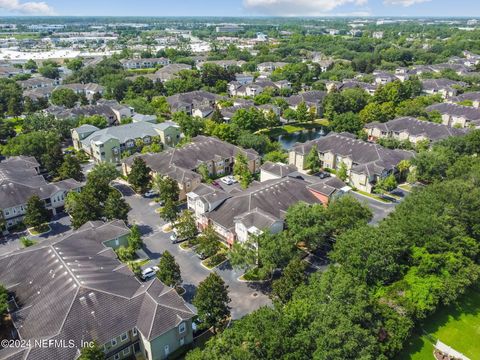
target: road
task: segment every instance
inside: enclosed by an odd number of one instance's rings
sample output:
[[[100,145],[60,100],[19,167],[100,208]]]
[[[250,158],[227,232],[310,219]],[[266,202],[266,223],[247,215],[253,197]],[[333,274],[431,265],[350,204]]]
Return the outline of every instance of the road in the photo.
[[[0,236],[0,256],[5,255],[18,250],[22,248],[20,239],[25,236],[27,236],[31,239],[37,241],[35,242],[40,242],[47,239],[50,239],[65,235],[72,231],[71,226],[70,217],[65,213],[60,213],[55,216],[49,224],[51,230],[47,233],[37,236],[30,235],[27,231],[23,231],[7,235],[8,236]]]
[[[202,266],[200,260],[193,251],[181,249],[178,244],[172,244],[169,239],[170,233],[163,232],[162,228],[165,223],[154,210],[159,206],[153,201],[142,197],[134,193],[132,189],[125,184],[116,182],[114,186],[121,192],[132,209],[129,214],[129,222],[138,225],[144,237],[144,250],[151,260],[148,266],[157,264],[162,253],[167,250],[174,256],[180,267],[183,281],[183,286],[186,290],[184,297],[186,301],[190,302],[199,283],[205,279],[211,271]],[[271,305],[271,301],[266,294],[265,287],[260,285],[242,282],[237,279],[242,273],[232,269],[227,261],[219,266],[215,271],[222,277],[229,289],[229,295],[232,300],[230,304],[233,319],[238,319],[262,306]]]
[[[373,218],[370,224],[376,224],[387,217],[391,213],[393,212],[395,208],[398,203],[386,203],[379,201],[367,196],[361,194],[357,192],[352,191],[351,194],[361,202],[369,206],[373,213]],[[398,188],[393,191],[393,193],[400,197],[399,203],[409,194],[402,189]]]

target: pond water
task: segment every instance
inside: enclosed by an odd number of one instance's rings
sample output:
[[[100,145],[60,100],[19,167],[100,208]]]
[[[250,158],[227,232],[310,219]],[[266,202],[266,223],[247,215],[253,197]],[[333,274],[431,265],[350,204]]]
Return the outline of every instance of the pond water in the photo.
[[[293,147],[295,143],[301,143],[316,139],[326,135],[327,131],[322,127],[316,128],[308,129],[292,133],[278,136],[276,139],[282,146],[285,150],[289,150]]]

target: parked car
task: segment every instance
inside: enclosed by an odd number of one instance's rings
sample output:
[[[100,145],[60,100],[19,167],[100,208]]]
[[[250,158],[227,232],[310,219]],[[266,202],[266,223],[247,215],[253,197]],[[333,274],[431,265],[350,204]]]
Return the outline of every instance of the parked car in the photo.
[[[181,241],[178,237],[177,233],[175,232],[173,232],[170,236],[170,242],[171,240],[172,244],[175,244],[181,242]]]
[[[329,177],[332,175],[329,173],[324,171],[321,171],[315,175],[321,179],[324,179]]]
[[[221,180],[224,184],[228,185],[232,185],[238,182],[234,177],[230,175],[231,176],[228,176],[221,178]]]
[[[154,190],[151,190],[147,191],[144,195],[144,197],[149,198],[150,198],[154,197],[158,195],[158,194],[159,193]]]
[[[216,181],[212,181],[211,185],[213,186],[221,189],[221,185]]]
[[[208,257],[207,256],[206,254],[202,252],[199,252],[195,255],[201,260],[204,260]]]
[[[147,280],[155,276],[157,271],[160,269],[156,266],[152,266],[147,268],[142,271],[141,276],[142,280],[146,281]]]

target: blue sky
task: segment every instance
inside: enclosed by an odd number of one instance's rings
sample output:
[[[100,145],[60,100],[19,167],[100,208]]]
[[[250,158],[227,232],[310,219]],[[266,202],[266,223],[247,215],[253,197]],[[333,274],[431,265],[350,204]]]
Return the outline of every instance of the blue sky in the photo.
[[[40,1],[30,0],[0,0],[0,15],[35,15],[122,16],[252,16],[261,15],[302,16],[346,15],[361,16],[365,15],[378,16],[455,16],[480,17],[480,0],[474,0],[308,0],[153,0],[44,0]]]

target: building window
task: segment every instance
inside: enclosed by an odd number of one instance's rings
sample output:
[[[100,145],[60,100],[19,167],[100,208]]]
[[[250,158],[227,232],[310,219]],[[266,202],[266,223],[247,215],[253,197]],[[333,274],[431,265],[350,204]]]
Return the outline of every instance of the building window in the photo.
[[[186,325],[184,322],[180,324],[179,327],[179,333],[181,334],[185,332],[186,330]]]
[[[125,356],[130,354],[130,347],[127,348],[123,350],[123,355]]]
[[[117,341],[116,338],[115,338],[111,340],[111,344],[112,346],[116,346],[117,345]]]
[[[122,342],[127,340],[128,339],[128,335],[126,332],[121,335],[121,340]]]

